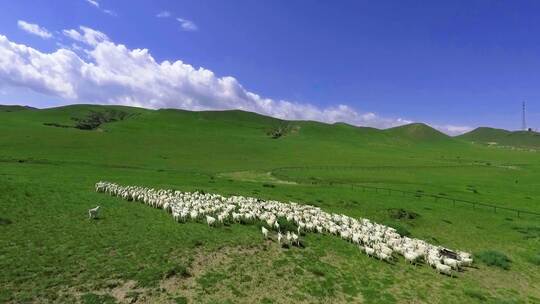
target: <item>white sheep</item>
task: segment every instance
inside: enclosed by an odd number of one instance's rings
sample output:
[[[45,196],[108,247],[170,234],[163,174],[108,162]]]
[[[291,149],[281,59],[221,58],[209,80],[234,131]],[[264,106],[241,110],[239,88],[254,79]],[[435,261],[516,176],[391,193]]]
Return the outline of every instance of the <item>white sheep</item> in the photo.
[[[88,210],[89,219],[93,219],[97,218],[99,214],[100,206],[98,206],[94,208]]]
[[[368,256],[373,256],[375,254],[375,250],[373,248],[365,246],[364,248],[365,252]]]
[[[452,268],[457,270],[459,268],[458,261],[454,259],[450,258],[443,258],[443,263],[446,265],[450,266]]]
[[[263,235],[266,240],[268,237],[268,230],[263,226],[262,225],[261,230]]]
[[[440,273],[452,276],[451,266],[450,268],[450,266],[439,263],[437,263],[436,266],[437,271]]]
[[[209,217],[207,214],[206,219],[208,226],[209,226],[213,225],[216,221],[216,219],[214,217],[210,216]]]
[[[298,247],[299,245],[299,238],[297,234],[293,233],[291,233],[292,242],[295,243],[295,241]]]

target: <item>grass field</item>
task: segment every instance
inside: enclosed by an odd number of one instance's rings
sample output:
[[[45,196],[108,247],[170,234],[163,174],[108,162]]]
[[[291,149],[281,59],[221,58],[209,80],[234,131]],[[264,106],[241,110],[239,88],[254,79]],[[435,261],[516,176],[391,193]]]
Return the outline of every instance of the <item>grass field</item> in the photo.
[[[381,131],[342,124],[330,125],[312,122],[286,122],[246,112],[195,112],[78,105],[44,110],[0,106],[0,303],[418,303],[540,303],[540,218],[454,205],[430,199],[360,190],[343,184],[369,185],[488,202],[501,206],[540,212],[540,155],[536,152],[495,148],[473,143],[465,138],[451,138],[420,124]],[[306,248],[280,249],[275,241],[264,241],[256,226],[240,224],[211,229],[204,223],[177,223],[163,211],[94,192],[94,185],[99,179],[124,184],[191,191],[200,190],[227,195],[237,194],[316,205],[327,211],[367,218],[396,227],[428,242],[473,252],[478,257],[474,266],[452,277],[440,275],[425,265],[412,266],[400,259],[391,264],[368,258],[352,245],[332,236],[309,234],[302,236]],[[128,113],[125,119],[102,124],[92,131],[69,127],[92,113],[112,110]],[[103,207],[101,219],[87,220],[87,210],[98,204]],[[291,126],[286,134],[276,139],[268,135],[284,124]],[[414,219],[396,218],[395,209],[417,214]]]

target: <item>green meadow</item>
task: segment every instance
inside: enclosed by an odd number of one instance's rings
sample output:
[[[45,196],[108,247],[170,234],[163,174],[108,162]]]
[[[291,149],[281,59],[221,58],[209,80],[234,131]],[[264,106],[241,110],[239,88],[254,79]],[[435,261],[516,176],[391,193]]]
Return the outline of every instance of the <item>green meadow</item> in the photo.
[[[540,216],[512,212],[452,203],[448,200],[384,191],[365,190],[361,186],[378,187],[488,203],[498,206],[540,213],[540,146],[536,135],[477,130],[459,137],[449,137],[423,124],[415,124],[385,130],[303,121],[284,121],[242,111],[198,112],[175,110],[152,110],[115,106],[75,105],[41,110],[13,106],[0,108],[0,303],[540,303]],[[316,205],[326,211],[366,218],[395,227],[402,233],[450,248],[473,252],[476,263],[451,277],[439,274],[427,265],[410,265],[400,258],[388,263],[368,257],[351,244],[329,235],[307,234],[301,237],[305,248],[281,248],[275,240],[264,240],[257,225],[228,225],[212,228],[201,222],[176,223],[165,211],[94,192],[94,184],[101,180],[127,185],[249,196]],[[98,205],[102,207],[98,220],[89,220],[87,210]]]

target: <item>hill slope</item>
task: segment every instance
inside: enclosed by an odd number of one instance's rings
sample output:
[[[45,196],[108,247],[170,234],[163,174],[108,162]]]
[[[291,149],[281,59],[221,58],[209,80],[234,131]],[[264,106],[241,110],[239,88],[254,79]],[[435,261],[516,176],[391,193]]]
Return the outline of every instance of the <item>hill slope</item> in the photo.
[[[36,109],[28,106],[12,105],[0,105],[0,112],[8,112],[21,111],[23,110]]]
[[[459,136],[457,138],[484,144],[503,146],[508,146],[528,148],[540,148],[540,133],[531,131],[509,131],[501,129],[489,128],[483,126],[472,131]]]
[[[452,140],[449,136],[423,123],[413,123],[411,124],[405,125],[387,129],[385,132],[393,136],[398,138],[407,139],[415,141],[426,142],[445,141]]]
[[[31,109],[0,113],[0,287],[0,303],[291,303],[470,303],[480,299],[495,303],[540,302],[538,262],[538,219],[503,210],[452,203],[452,197],[535,211],[540,211],[540,160],[537,153],[488,148],[445,136],[423,125],[414,125],[386,130],[304,121],[286,121],[240,111],[193,112],[169,109],[153,110],[115,106],[77,105],[43,110]],[[414,267],[397,256],[390,264],[368,257],[356,246],[330,234],[300,233],[302,247],[283,248],[277,244],[275,231],[271,231],[269,240],[262,239],[260,227],[231,223],[210,227],[203,221],[178,223],[162,210],[96,193],[93,186],[99,180],[149,187],[245,196],[315,205],[328,212],[366,218],[398,228],[400,232],[432,243],[477,253],[496,251],[509,257],[512,266],[505,270],[480,262],[453,277],[442,276],[422,263]],[[102,206],[100,220],[88,220],[88,208]],[[283,131],[280,137],[271,136],[277,128]],[[296,230],[285,223],[280,229]],[[415,217],[396,217],[396,214],[409,214]],[[437,194],[440,198],[435,200],[427,194]],[[381,191],[385,188],[408,192]]]

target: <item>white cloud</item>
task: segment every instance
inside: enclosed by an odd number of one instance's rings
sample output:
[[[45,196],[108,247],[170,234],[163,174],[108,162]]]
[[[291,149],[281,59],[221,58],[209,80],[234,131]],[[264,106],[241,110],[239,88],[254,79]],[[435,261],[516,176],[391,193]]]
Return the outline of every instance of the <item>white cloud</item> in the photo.
[[[474,129],[473,127],[465,126],[445,125],[432,125],[432,127],[433,127],[444,133],[451,135],[457,135],[465,133],[470,131]]]
[[[117,16],[116,12],[113,11],[109,9],[103,9],[102,11],[107,14],[113,16]]]
[[[171,17],[171,13],[168,11],[162,11],[156,15],[156,17],[161,18],[166,18]]]
[[[88,3],[98,8],[100,7],[100,5],[98,1],[94,0],[86,0]]]
[[[31,34],[36,35],[42,38],[47,39],[51,38],[53,36],[52,35],[49,31],[44,28],[39,26],[40,25],[29,23],[27,22],[19,19],[17,23],[19,28]]]
[[[179,21],[181,25],[181,28],[186,31],[194,31],[198,30],[198,29],[197,25],[193,22],[189,20],[181,18],[177,18],[177,21]]]
[[[191,110],[216,110],[239,109],[285,119],[300,120],[313,120],[331,123],[336,122],[345,122],[356,125],[384,128],[410,123],[408,120],[381,117],[373,113],[361,113],[346,105],[338,105],[326,108],[322,108],[309,104],[266,98],[247,90],[232,76],[217,77],[210,69],[196,68],[179,60],[173,62],[167,61],[157,62],[147,49],[128,49],[125,45],[113,43],[104,33],[82,26],[77,30],[67,30],[63,32],[66,36],[83,43],[84,52],[87,57],[82,58],[71,48],[60,48],[51,53],[45,53],[28,46],[12,42],[5,36],[0,35],[0,86],[12,86],[28,88],[34,91],[62,98],[65,103],[85,103],[118,104],[151,108],[177,108]]]
[[[80,26],[79,29],[81,30],[80,32],[74,29],[64,30],[61,32],[66,36],[77,41],[82,42],[90,46],[95,46],[104,41],[108,41],[109,39],[106,34],[101,32],[84,26]]]
[[[104,13],[113,16],[117,16],[117,14],[113,11],[109,9],[105,9],[101,7],[100,3],[96,0],[84,0],[88,3],[96,8],[100,10]]]

